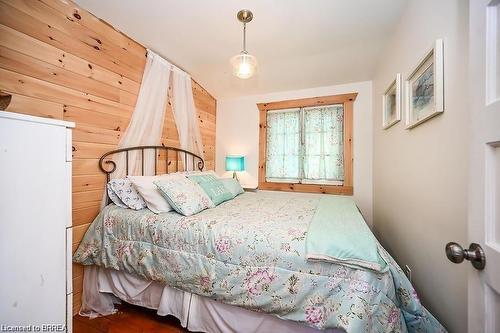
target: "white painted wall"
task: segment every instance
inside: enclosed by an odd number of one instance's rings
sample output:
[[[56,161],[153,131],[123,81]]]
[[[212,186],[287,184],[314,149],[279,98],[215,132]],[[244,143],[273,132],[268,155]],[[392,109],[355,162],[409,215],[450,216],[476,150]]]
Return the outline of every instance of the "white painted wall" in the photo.
[[[467,102],[467,71],[468,1],[459,0],[410,0],[392,37],[382,57],[373,81],[374,113],[373,120],[374,168],[373,217],[374,231],[384,246],[402,266],[408,264],[412,269],[412,281],[424,305],[452,332],[467,332],[467,271],[473,270],[469,263],[454,265],[446,259],[444,248],[446,243],[453,240],[468,247],[466,230],[467,208],[468,123],[469,117]],[[382,109],[381,95],[398,71],[406,78],[425,52],[430,49],[437,38],[444,38],[445,96],[445,112],[411,130],[405,130],[403,121],[386,130],[382,129]]]
[[[218,100],[217,110],[216,149],[216,173],[221,174],[232,175],[224,170],[225,165],[224,160],[226,155],[245,155],[246,171],[238,174],[243,185],[257,186],[258,182],[259,114],[256,103],[267,102],[357,92],[358,96],[354,104],[353,144],[354,166],[354,198],[370,226],[372,218],[372,81],[364,81],[355,83],[265,94]]]

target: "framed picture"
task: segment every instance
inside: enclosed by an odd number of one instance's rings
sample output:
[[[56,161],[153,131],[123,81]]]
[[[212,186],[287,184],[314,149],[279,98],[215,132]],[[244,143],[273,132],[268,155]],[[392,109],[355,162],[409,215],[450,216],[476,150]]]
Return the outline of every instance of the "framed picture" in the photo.
[[[405,82],[406,121],[406,128],[410,129],[439,114],[444,111],[444,78],[443,55],[443,39],[437,39],[433,47],[420,62]]]
[[[382,100],[383,106],[383,128],[386,129],[392,126],[401,120],[401,75],[399,72],[384,93]]]

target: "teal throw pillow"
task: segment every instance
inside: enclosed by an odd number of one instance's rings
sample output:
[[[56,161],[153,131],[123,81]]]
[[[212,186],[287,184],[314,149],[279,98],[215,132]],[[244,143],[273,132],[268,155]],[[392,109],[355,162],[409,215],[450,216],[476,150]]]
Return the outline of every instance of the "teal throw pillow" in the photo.
[[[236,179],[232,178],[221,178],[220,180],[223,184],[231,193],[233,197],[233,198],[240,194],[244,193],[244,191],[242,187],[238,181]]]
[[[189,179],[197,183],[204,191],[210,198],[215,205],[219,205],[219,204],[235,197],[232,194],[224,185],[220,180],[213,175],[207,174],[209,175],[192,175],[188,176]]]

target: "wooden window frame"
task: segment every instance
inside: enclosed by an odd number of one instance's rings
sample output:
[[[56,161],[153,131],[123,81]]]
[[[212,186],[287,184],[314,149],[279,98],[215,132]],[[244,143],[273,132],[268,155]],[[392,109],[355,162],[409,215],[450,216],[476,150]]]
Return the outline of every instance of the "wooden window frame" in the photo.
[[[265,103],[257,103],[260,118],[259,125],[259,189],[264,190],[318,193],[349,195],[353,195],[353,105],[358,93],[349,93],[345,94],[281,101]],[[266,171],[267,133],[267,112],[274,110],[320,106],[334,104],[344,104],[344,177],[343,185],[327,185],[309,184],[278,182],[267,182],[265,177]]]

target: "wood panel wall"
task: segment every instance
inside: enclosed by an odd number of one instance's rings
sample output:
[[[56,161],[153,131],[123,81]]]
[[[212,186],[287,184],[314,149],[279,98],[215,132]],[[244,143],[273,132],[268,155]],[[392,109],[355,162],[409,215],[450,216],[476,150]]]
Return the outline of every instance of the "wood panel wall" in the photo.
[[[135,105],[144,68],[146,51],[144,47],[70,1],[64,0],[0,0],[0,93],[12,94],[12,100],[6,111],[16,112],[45,117],[73,121],[77,124],[73,134],[73,251],[77,247],[89,225],[98,213],[106,177],[98,169],[98,158],[105,152],[115,148],[128,124]],[[193,92],[202,135],[207,169],[215,169],[215,128],[216,100],[198,84],[193,81]],[[169,146],[179,146],[178,136],[171,108],[169,103],[165,119],[162,143]],[[73,264],[73,280],[74,296],[73,313],[78,311],[81,301],[83,267]]]

